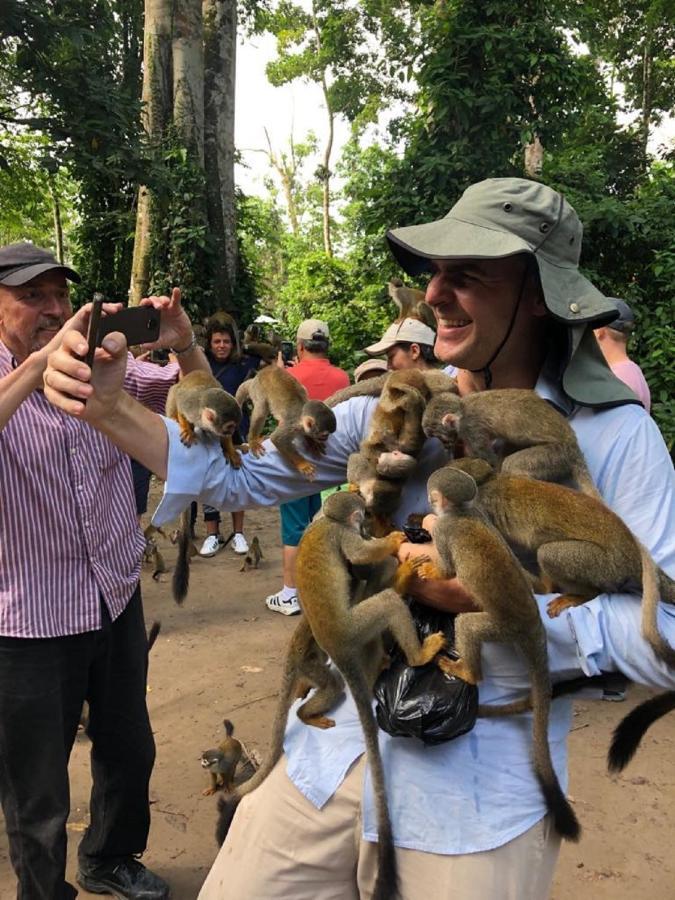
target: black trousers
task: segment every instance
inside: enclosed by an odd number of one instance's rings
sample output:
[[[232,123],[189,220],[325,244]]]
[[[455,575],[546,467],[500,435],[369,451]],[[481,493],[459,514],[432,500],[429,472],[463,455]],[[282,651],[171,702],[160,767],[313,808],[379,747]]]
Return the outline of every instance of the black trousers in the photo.
[[[66,849],[66,822],[70,808],[68,762],[85,698],[90,708],[87,732],[92,741],[91,760],[93,783],[90,801],[90,823],[79,846],[79,855],[84,863],[144,852],[150,823],[148,785],[156,753],[146,705],[147,643],[140,593],[138,587],[125,610],[113,624],[104,606],[103,630],[58,638],[34,639],[0,637],[0,799],[6,821],[11,861],[18,878],[18,900],[63,900],[76,896],[76,890],[65,881]]]

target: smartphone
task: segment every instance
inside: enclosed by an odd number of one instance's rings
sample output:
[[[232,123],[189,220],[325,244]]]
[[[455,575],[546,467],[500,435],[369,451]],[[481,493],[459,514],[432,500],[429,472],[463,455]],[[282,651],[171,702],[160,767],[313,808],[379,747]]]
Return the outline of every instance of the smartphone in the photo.
[[[290,362],[293,358],[295,351],[295,345],[292,341],[288,341],[282,340],[280,344],[283,362]]]
[[[93,302],[93,306],[88,336],[89,349],[86,360],[87,364],[92,366],[95,348],[101,345],[102,340],[107,334],[117,331],[124,334],[129,346],[154,342],[159,338],[161,319],[160,311],[151,306],[129,307],[109,316],[101,317],[102,294],[95,294]]]

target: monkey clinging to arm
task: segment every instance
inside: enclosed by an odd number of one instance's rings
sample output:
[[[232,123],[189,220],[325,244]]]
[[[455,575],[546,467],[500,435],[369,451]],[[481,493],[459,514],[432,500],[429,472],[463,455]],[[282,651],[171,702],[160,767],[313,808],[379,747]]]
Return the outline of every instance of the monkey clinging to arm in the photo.
[[[460,614],[455,621],[455,647],[460,657],[459,662],[441,658],[438,665],[447,673],[474,684],[481,680],[481,651],[483,642],[507,642],[515,644],[525,659],[532,683],[533,733],[533,759],[535,772],[556,830],[564,838],[577,841],[580,831],[578,821],[561,788],[552,764],[548,739],[548,725],[551,695],[546,635],[536,602],[523,570],[504,540],[473,506],[478,491],[474,480],[464,472],[447,467],[436,471],[428,481],[429,502],[439,517],[434,527],[434,541],[441,563],[441,578],[458,577],[482,612]]]
[[[232,437],[241,419],[241,409],[234,397],[225,391],[212,374],[201,371],[193,371],[171,387],[167,396],[166,415],[179,423],[181,431],[181,441],[189,447],[198,438],[199,432],[212,435],[220,439],[226,457],[234,468],[240,468],[241,459],[232,442]],[[176,603],[182,603],[187,593],[189,585],[191,547],[189,507],[182,515],[177,559],[172,581],[172,592]]]
[[[501,459],[501,470],[513,474],[520,474],[545,481],[558,482],[572,480],[580,490],[599,499],[599,495],[591,477],[573,431],[566,419],[545,400],[539,397],[534,391],[519,389],[498,389],[468,394],[461,398],[448,394],[439,395],[430,402],[425,411],[422,428],[429,437],[436,437],[450,449],[461,440],[466,455],[487,460],[494,468],[499,468],[500,456],[494,449],[494,441],[498,439],[504,442],[504,455]]]
[[[253,406],[249,431],[249,450],[256,457],[264,452],[262,445],[262,434],[266,418],[271,414],[279,423],[269,438],[281,455],[297,470],[311,480],[315,474],[316,466],[301,456],[294,446],[294,438],[301,437],[312,452],[316,454],[324,452],[327,439],[336,430],[336,420],[333,412],[322,401],[308,400],[304,387],[283,369],[276,366],[270,366],[259,371],[255,378],[243,382],[237,390],[236,399],[241,405],[250,400]]]

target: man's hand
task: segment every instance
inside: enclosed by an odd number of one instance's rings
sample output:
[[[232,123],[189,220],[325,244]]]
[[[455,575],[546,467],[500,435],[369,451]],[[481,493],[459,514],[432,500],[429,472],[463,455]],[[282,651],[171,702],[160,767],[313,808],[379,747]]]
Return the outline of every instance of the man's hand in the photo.
[[[140,306],[151,306],[161,311],[161,322],[160,335],[157,341],[141,345],[145,350],[174,348],[180,350],[188,346],[192,340],[193,328],[189,318],[181,305],[181,290],[177,287],[173,287],[170,297],[163,295],[144,298],[140,302]]]
[[[93,370],[80,359],[87,353],[87,342],[79,331],[69,330],[64,335],[59,347],[50,352],[43,378],[45,395],[51,403],[69,414],[83,419],[94,425],[111,418],[121,397],[127,362],[127,347],[124,335],[116,331],[104,337],[102,348],[97,348]]]

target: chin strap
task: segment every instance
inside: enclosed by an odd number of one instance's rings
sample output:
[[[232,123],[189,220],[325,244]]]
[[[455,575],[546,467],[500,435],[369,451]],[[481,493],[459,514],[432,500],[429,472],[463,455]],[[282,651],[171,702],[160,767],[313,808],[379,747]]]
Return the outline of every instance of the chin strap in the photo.
[[[518,294],[517,300],[514,306],[509,324],[505,334],[503,338],[490,358],[484,365],[476,369],[468,371],[475,373],[482,373],[485,381],[485,389],[489,390],[492,383],[492,373],[490,367],[504,347],[508,340],[512,332],[517,314],[523,295],[530,268],[529,259],[525,266]]]

